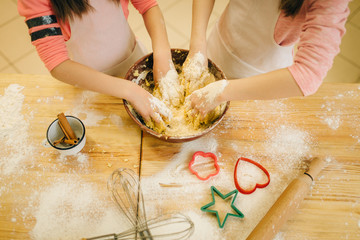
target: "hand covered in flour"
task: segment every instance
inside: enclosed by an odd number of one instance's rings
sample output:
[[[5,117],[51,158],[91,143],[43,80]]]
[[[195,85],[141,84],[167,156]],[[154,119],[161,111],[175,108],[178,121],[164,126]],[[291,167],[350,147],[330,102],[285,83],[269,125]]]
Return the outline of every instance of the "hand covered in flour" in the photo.
[[[134,84],[135,89],[134,90],[134,94],[131,95],[131,99],[127,99],[135,109],[143,118],[145,122],[151,122],[151,120],[158,124],[164,124],[164,120],[171,119],[171,112],[165,104],[145,90],[138,85]]]
[[[183,91],[184,91],[182,86],[180,85],[179,78],[178,74],[172,62],[170,64],[170,69],[166,74],[165,76],[161,76],[157,83],[161,96],[161,98],[167,106],[172,106],[176,107],[180,105],[183,101],[184,96]]]
[[[208,70],[208,63],[207,56],[202,53],[200,51],[194,54],[190,52],[188,56],[183,65],[183,76],[182,81],[184,82],[180,83],[185,87],[186,96],[190,94],[194,91],[198,89],[203,87],[209,83],[210,74]]]
[[[183,67],[184,77],[189,80],[194,80],[199,79],[203,72],[207,70],[208,61],[207,60],[207,55],[199,51],[195,53],[189,52],[188,56],[185,61],[183,65]]]
[[[188,111],[192,110],[193,115],[200,114],[200,118],[204,118],[208,113],[213,110],[219,105],[225,101],[222,95],[225,89],[228,84],[228,80],[220,80],[207,85],[200,89],[196,90],[191,94],[185,98],[185,106]]]

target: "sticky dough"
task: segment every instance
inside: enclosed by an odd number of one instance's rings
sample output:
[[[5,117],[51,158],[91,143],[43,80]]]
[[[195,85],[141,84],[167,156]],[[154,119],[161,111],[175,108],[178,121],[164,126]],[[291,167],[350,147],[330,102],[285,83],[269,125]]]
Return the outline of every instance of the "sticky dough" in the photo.
[[[170,136],[188,136],[197,134],[203,131],[211,125],[224,111],[226,104],[222,104],[218,106],[206,116],[202,120],[199,114],[193,114],[191,108],[189,111],[184,104],[184,99],[193,92],[211,83],[216,81],[214,75],[207,69],[203,69],[200,75],[197,68],[183,70],[182,66],[175,66],[180,73],[176,79],[174,77],[174,73],[168,74],[160,81],[167,81],[167,83],[162,82],[154,86],[153,93],[152,91],[153,96],[164,102],[171,111],[171,118],[164,118],[164,122],[157,123],[152,120],[146,123],[147,126],[157,132],[163,134]],[[197,73],[191,76],[191,72],[189,78],[189,70]],[[172,78],[165,78],[169,76]],[[166,89],[167,87],[172,89]],[[194,79],[195,77],[199,79]]]

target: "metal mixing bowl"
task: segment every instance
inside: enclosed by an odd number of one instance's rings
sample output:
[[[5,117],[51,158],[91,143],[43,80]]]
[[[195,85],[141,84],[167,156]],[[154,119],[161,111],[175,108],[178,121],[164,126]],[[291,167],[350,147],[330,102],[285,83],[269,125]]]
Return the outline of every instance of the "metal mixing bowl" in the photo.
[[[161,134],[147,127],[144,122],[141,116],[131,107],[130,103],[125,100],[123,100],[125,108],[130,117],[131,117],[142,130],[155,137],[159,139],[163,140],[167,142],[185,142],[194,140],[204,135],[209,132],[217,126],[221,121],[225,115],[229,107],[230,102],[226,102],[226,106],[221,116],[220,116],[207,128],[203,131],[199,133],[194,135],[184,136],[170,136],[163,134]],[[143,79],[137,82],[141,86],[150,92],[154,87],[152,72],[153,64],[153,54],[151,53],[146,55],[140,59],[130,68],[125,77],[126,79],[131,81],[138,78],[144,71],[148,72],[146,79],[152,79],[147,83],[151,83],[147,85],[145,80]],[[182,66],[188,54],[188,50],[180,49],[171,49],[172,57],[174,64]],[[226,79],[225,75],[222,71],[218,66],[210,60],[208,60],[209,71],[214,75],[216,80]]]

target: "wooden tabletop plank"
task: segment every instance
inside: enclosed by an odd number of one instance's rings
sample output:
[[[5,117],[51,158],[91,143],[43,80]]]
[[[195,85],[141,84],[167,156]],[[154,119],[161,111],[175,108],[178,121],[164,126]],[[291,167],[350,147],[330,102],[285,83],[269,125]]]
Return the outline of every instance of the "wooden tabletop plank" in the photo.
[[[312,156],[325,159],[327,163],[312,188],[310,193],[296,212],[281,229],[278,239],[360,239],[360,233],[360,106],[360,84],[324,84],[315,95],[304,98],[292,98],[284,100],[232,102],[225,118],[211,133],[195,141],[186,143],[166,143],[144,133],[141,167],[141,178],[147,209],[150,215],[163,214],[170,211],[178,211],[188,215],[195,222],[195,232],[192,239],[245,239],[290,182],[304,171]],[[268,187],[256,190],[253,194],[247,195],[239,194],[234,205],[245,214],[245,219],[229,217],[223,229],[219,228],[215,217],[208,213],[200,212],[200,207],[211,202],[210,186],[215,186],[224,194],[235,189],[233,175],[236,160],[240,157],[248,157],[262,164],[271,174],[271,182]],[[221,168],[219,175],[207,181],[203,182],[190,173],[187,167],[193,153],[198,150],[212,152],[217,155]],[[168,184],[162,188],[159,183]]]
[[[8,74],[0,73],[0,82],[1,113],[6,115],[0,116],[1,130],[6,135],[0,134],[1,143],[9,148],[0,154],[0,177],[1,181],[0,194],[0,239],[61,239],[70,239],[93,236],[97,234],[113,233],[130,226],[127,221],[117,217],[117,210],[111,200],[106,184],[111,173],[116,169],[122,167],[133,169],[138,173],[140,157],[141,132],[137,126],[128,116],[123,106],[122,100],[113,97],[82,90],[60,82],[49,76]],[[44,146],[47,128],[60,112],[77,117],[83,121],[86,129],[86,144],[82,151],[74,156],[63,157],[53,148]],[[15,112],[16,106],[10,107],[5,104],[15,104],[17,97],[13,94],[5,97],[5,92],[11,88],[12,84],[16,84],[24,88],[19,90],[17,96],[23,97],[23,101],[20,105],[20,113]],[[16,141],[16,148],[9,147],[11,140]],[[7,120],[18,121],[18,128],[14,122],[6,124]]]

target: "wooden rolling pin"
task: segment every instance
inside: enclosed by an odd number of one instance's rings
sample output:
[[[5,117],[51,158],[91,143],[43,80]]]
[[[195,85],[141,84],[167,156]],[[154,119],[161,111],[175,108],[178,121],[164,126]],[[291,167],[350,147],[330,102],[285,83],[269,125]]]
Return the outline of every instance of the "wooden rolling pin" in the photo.
[[[257,225],[248,237],[247,240],[272,240],[275,236],[281,227],[296,209],[307,194],[313,181],[318,174],[322,169],[325,163],[323,159],[318,158],[314,158],[310,163],[309,170],[299,177],[291,182],[267,213],[264,217]]]

